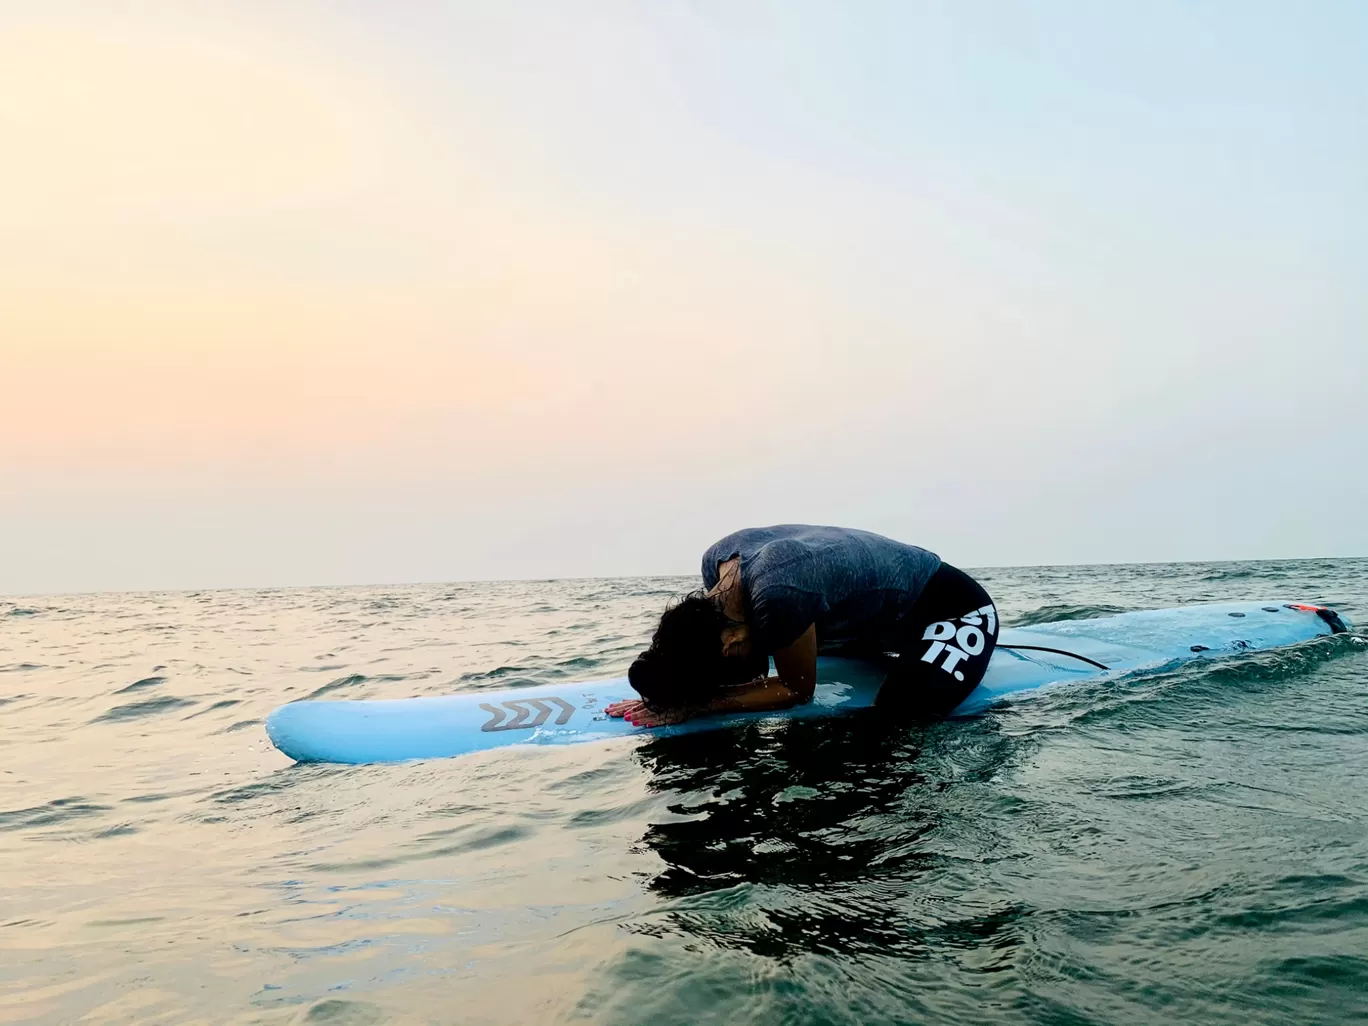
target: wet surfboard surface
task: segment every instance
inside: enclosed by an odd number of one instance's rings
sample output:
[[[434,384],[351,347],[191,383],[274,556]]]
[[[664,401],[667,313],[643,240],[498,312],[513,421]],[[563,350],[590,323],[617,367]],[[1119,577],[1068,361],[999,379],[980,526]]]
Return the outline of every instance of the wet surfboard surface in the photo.
[[[688,734],[766,718],[805,718],[834,716],[871,706],[886,673],[883,667],[864,661],[824,655],[818,662],[818,685],[812,702],[785,710],[700,717],[669,727],[640,728],[603,714],[604,706],[636,696],[625,677],[495,691],[476,691],[444,696],[355,701],[300,701],[281,706],[267,720],[267,733],[280,751],[299,762],[373,763],[448,757],[509,745],[581,743],[642,734]],[[1278,600],[1197,605],[1002,629],[985,679],[955,711],[954,715],[974,715],[1013,695],[1071,681],[1096,680],[1187,661],[1288,646],[1346,629],[1347,625],[1331,611],[1312,605]]]

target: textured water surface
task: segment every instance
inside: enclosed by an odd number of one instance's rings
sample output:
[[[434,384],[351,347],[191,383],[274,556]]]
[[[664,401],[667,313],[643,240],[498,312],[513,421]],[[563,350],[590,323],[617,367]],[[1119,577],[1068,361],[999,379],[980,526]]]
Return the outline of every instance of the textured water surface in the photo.
[[[452,760],[373,767],[295,766],[269,746],[261,723],[284,700],[406,696],[609,676],[623,672],[668,596],[693,584],[682,578],[57,597],[0,601],[0,1022],[591,1023],[1308,1023],[1368,1021],[1368,642],[1354,636],[1149,674],[1128,683],[1076,685],[1017,701],[976,719],[903,729],[868,719],[764,725],[673,739],[503,749]],[[1013,569],[981,572],[1010,624],[1211,600],[1276,597],[1324,601],[1368,623],[1368,560]]]

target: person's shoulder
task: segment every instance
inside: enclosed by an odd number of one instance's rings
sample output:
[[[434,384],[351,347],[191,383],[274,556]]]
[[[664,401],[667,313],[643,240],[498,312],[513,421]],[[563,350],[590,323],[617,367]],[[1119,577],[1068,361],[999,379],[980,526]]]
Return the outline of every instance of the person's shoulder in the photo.
[[[769,538],[756,547],[748,560],[749,568],[753,579],[772,578],[774,574],[784,568],[811,558],[813,554],[813,549],[810,543],[801,537],[780,534]]]

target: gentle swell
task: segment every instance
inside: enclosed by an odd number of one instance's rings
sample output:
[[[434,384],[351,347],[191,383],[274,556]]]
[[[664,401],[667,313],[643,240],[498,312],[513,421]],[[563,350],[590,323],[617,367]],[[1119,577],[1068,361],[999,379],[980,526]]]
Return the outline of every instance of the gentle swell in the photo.
[[[1008,626],[1028,626],[1068,620],[1098,618],[1126,612],[1126,608],[1109,605],[1085,605],[1051,604],[1037,608],[1012,619]]]

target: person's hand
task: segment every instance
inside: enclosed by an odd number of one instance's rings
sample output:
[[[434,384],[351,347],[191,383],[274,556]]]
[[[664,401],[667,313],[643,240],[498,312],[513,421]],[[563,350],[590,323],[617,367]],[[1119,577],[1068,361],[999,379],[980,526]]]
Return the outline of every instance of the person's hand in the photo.
[[[689,718],[690,711],[682,708],[662,710],[650,710],[641,699],[629,699],[613,703],[604,708],[604,712],[610,717],[623,718],[628,722],[638,727],[649,727],[669,725],[681,722]]]
[[[642,703],[638,703],[641,708],[628,711],[625,715],[627,722],[639,727],[655,727],[676,724],[687,720],[691,714],[691,710],[683,708],[677,708],[657,710],[651,710]]]
[[[604,708],[604,713],[613,718],[622,718],[633,712],[645,710],[645,703],[639,699],[627,699],[610,704]]]

